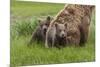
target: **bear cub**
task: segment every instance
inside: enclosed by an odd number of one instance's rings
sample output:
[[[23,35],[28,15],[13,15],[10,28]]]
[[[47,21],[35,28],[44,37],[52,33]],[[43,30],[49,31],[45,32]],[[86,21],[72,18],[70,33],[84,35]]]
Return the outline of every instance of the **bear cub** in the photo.
[[[46,48],[53,47],[58,47],[56,48],[64,47],[66,45],[67,41],[66,38],[67,40],[67,24],[65,23],[66,24],[56,23],[51,27],[47,29],[49,29],[46,34],[46,38],[45,45]]]
[[[44,43],[45,40],[46,32],[49,26],[51,19],[50,15],[49,17],[48,15],[46,19],[41,21],[40,19],[39,22],[40,23],[38,27],[37,25],[37,28],[35,30],[32,34],[32,36],[30,40],[29,44],[31,44],[36,40],[38,42],[42,42],[43,41]]]

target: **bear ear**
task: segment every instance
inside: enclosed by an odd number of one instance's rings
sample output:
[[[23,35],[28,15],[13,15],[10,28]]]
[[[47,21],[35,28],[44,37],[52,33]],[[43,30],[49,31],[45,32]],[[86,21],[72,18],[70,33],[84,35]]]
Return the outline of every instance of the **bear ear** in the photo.
[[[47,16],[46,20],[49,21],[51,20],[51,17],[49,16]]]
[[[58,27],[58,23],[55,23],[55,27],[57,28]]]
[[[41,23],[41,21],[42,20],[38,19],[38,23]]]
[[[67,23],[64,24],[67,29]]]

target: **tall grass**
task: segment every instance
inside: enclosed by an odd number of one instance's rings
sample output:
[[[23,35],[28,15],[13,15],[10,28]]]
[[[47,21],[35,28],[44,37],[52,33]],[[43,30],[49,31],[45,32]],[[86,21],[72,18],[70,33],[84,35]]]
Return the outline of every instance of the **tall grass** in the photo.
[[[22,20],[14,22],[11,26],[11,35],[12,37],[16,36],[20,36],[31,35],[34,30],[35,28],[36,30],[36,28],[39,24],[37,19],[34,17],[32,19],[28,20]]]

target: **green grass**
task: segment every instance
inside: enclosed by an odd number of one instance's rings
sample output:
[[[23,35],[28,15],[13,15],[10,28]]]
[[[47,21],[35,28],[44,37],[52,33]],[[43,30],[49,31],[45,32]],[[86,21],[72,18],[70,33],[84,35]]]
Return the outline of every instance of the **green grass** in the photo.
[[[57,15],[55,14],[61,10],[59,9],[62,9],[64,5],[65,4],[58,4],[54,3],[56,4],[46,3],[40,3],[26,2],[18,2],[20,1],[14,2],[12,1],[11,7],[11,11],[15,17],[16,16],[26,17],[35,16],[39,16],[43,15],[41,16],[50,15]]]
[[[95,59],[94,44],[93,42],[88,42],[85,47],[71,47],[73,46],[69,47],[66,47],[61,49],[53,48],[46,49],[44,46],[44,44],[39,44],[35,43],[32,45],[35,45],[31,47],[27,47],[27,43],[30,37],[31,36],[26,36],[28,37],[21,37],[17,39],[13,40],[10,41],[12,41],[11,44],[11,65],[18,65],[16,66],[23,65],[29,65],[44,64],[55,64],[53,63],[57,64],[60,63],[79,62],[94,61]]]
[[[30,32],[31,34],[33,30],[34,30],[37,25],[37,21],[38,17],[46,16],[49,15],[53,16],[57,14],[58,11],[62,9],[64,5],[62,4],[56,4],[44,3],[40,3],[24,2],[18,2],[12,1],[11,8],[11,37],[10,42],[11,40],[10,50],[11,48],[10,54],[11,58],[10,56],[10,63],[12,67],[15,66],[31,65],[44,64],[50,64],[67,63],[71,63],[80,62],[95,61],[95,16],[93,15],[91,24],[90,29],[90,31],[88,41],[86,44],[86,46],[82,47],[77,47],[71,46],[60,49],[54,48],[48,48],[48,49],[44,47],[44,43],[39,43],[35,42],[32,47],[27,47],[27,43],[28,43],[31,37]]]
[[[11,45],[11,65],[32,65],[36,64],[34,65],[39,64],[52,64],[56,63],[56,64],[60,63],[75,62],[91,61],[94,61],[95,60],[94,43],[88,42],[85,47],[74,47],[70,46],[72,47],[67,47],[60,49],[54,48],[50,48],[48,49],[44,48],[44,44],[40,44],[34,43],[34,46],[30,47],[31,48],[27,47],[27,43],[29,39],[30,35],[29,37],[21,37],[18,39],[12,40]]]

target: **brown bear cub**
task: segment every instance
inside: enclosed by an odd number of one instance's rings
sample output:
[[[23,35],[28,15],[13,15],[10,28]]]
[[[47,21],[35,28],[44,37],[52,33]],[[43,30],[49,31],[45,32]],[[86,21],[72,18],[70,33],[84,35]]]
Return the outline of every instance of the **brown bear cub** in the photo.
[[[46,32],[50,23],[51,19],[51,17],[49,15],[46,19],[46,20],[41,21],[40,19],[39,22],[40,24],[39,25],[33,33],[30,41],[29,44],[31,44],[36,40],[38,42],[42,42],[43,41],[44,43],[45,40]]]
[[[66,34],[67,30],[67,24],[56,23],[51,27],[50,28],[47,34],[46,42],[45,47],[48,47],[46,48],[51,47],[58,47],[56,48],[64,47],[66,44],[66,38],[67,32]]]

